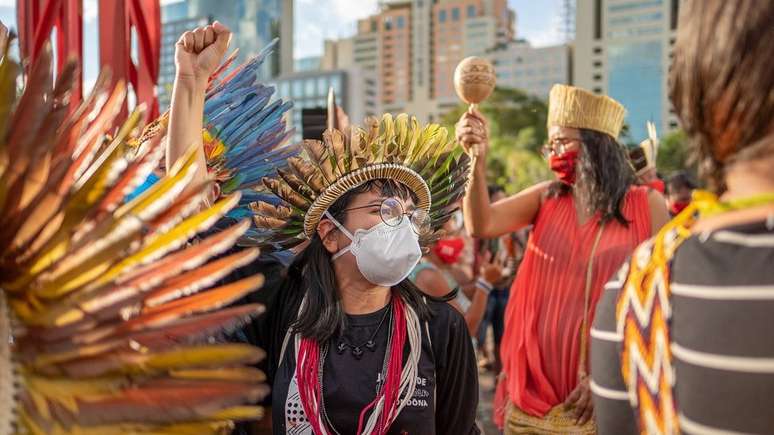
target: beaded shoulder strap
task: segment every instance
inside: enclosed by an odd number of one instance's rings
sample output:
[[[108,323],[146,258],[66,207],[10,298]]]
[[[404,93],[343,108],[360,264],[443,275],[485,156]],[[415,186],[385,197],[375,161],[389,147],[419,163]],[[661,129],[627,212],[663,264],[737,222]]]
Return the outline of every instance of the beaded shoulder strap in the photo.
[[[690,235],[689,228],[694,220],[694,210],[685,209],[687,213],[682,214],[663,228],[656,237],[642,244],[635,250],[627,269],[620,273],[626,278],[616,306],[617,331],[623,338],[621,361],[622,376],[629,392],[629,399],[638,416],[641,433],[654,434],[676,434],[679,430],[675,408],[673,389],[675,380],[670,349],[670,339],[669,322],[671,317],[670,292],[670,272],[671,260],[676,250]]]

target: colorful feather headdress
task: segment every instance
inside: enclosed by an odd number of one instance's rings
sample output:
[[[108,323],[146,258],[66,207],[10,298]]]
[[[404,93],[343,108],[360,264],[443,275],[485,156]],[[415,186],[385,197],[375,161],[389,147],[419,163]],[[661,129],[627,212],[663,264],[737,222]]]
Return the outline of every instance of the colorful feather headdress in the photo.
[[[276,88],[258,82],[258,71],[265,60],[273,51],[278,41],[275,39],[257,55],[227,74],[226,72],[236,57],[236,51],[221,65],[211,78],[205,99],[203,141],[208,170],[220,188],[221,195],[228,195],[237,192],[241,193],[239,204],[226,215],[233,220],[253,217],[248,205],[266,196],[259,191],[263,188],[261,181],[265,176],[272,175],[279,165],[300,152],[299,146],[287,143],[296,130],[288,128],[283,117],[293,103],[279,99],[272,99]],[[138,143],[143,143],[166,132],[168,121],[168,112],[146,127]],[[255,245],[258,237],[255,227],[251,227],[239,241],[239,245]]]
[[[402,114],[396,117],[386,114],[379,120],[372,118],[366,119],[365,128],[353,127],[348,136],[335,129],[326,130],[322,141],[308,140],[303,143],[304,155],[289,158],[287,169],[278,168],[277,177],[264,179],[264,184],[276,196],[268,201],[261,200],[252,205],[257,227],[266,231],[263,245],[276,249],[287,249],[313,236],[325,211],[346,192],[374,179],[392,179],[404,184],[417,196],[417,207],[428,212],[432,220],[433,233],[423,237],[420,243],[427,244],[437,238],[439,229],[457,208],[457,203],[466,188],[470,160],[445,128],[435,124],[421,126],[415,118]]]
[[[68,100],[77,66],[70,64],[52,84],[52,54],[49,46],[31,67],[21,96],[15,96],[20,66],[8,57],[8,33],[0,24],[0,434],[221,433],[233,425],[232,420],[260,418],[261,408],[242,405],[259,399],[269,392],[262,373],[249,366],[264,357],[259,348],[218,339],[261,313],[261,305],[226,306],[262,285],[263,276],[255,275],[227,285],[211,288],[221,277],[257,257],[257,247],[212,260],[232,246],[251,224],[248,219],[191,244],[188,239],[207,229],[239,203],[240,193],[228,194],[210,208],[200,210],[201,201],[212,186],[212,180],[190,186],[196,167],[194,149],[169,169],[168,174],[138,197],[124,204],[124,198],[145,180],[163,156],[160,137],[144,142],[135,154],[126,151],[143,113],[136,110],[112,137],[107,136],[127,93],[123,82],[112,88],[102,73],[91,96],[70,113]]]

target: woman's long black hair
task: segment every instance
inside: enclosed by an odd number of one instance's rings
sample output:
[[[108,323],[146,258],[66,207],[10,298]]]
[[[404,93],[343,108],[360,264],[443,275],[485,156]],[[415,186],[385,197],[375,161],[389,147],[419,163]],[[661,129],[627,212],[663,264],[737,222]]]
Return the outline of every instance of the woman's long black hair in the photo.
[[[293,325],[293,332],[315,340],[319,343],[325,342],[342,331],[346,326],[346,316],[341,303],[330,253],[325,248],[319,236],[315,234],[308,245],[289,268],[288,278],[291,291],[296,291],[306,297],[306,302]],[[373,180],[341,196],[328,210],[334,218],[346,225],[345,210],[356,195],[370,191],[377,191],[387,197],[396,197],[406,200],[412,198],[411,192],[402,184],[389,180]],[[421,320],[427,320],[432,313],[424,300],[423,294],[410,280],[406,279],[393,288],[407,304],[413,308]]]
[[[581,151],[576,169],[576,181],[575,186],[579,199],[586,210],[591,213],[600,213],[603,221],[614,219],[624,225],[628,225],[628,221],[622,213],[623,200],[628,190],[635,180],[635,176],[624,147],[608,134],[586,129],[580,129],[582,141],[581,146]],[[549,190],[549,195],[562,196],[571,193],[572,187],[563,183],[555,182]]]

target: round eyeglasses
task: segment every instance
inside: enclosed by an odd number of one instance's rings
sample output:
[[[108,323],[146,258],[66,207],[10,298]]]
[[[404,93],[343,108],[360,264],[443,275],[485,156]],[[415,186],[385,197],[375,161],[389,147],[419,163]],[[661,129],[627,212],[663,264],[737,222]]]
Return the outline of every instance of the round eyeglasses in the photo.
[[[559,156],[564,154],[570,148],[572,143],[576,142],[580,143],[582,139],[576,138],[555,138],[542,146],[541,151],[544,157],[548,158],[552,156]]]
[[[408,216],[411,225],[414,232],[419,235],[427,235],[432,229],[431,220],[427,212],[421,209],[415,209],[409,213],[406,212],[401,202],[395,198],[386,198],[379,204],[373,204],[345,209],[341,211],[352,211],[362,209],[380,207],[380,216],[383,222],[389,226],[396,227],[402,223],[404,216]]]

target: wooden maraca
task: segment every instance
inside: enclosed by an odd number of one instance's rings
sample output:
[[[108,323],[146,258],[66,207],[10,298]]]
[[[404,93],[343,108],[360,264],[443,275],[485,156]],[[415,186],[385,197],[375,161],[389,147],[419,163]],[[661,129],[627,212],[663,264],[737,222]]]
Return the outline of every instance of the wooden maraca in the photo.
[[[454,75],[454,84],[455,90],[460,99],[473,107],[475,107],[489,97],[494,89],[496,84],[496,76],[494,68],[488,60],[474,56],[463,59],[457,66]],[[478,147],[474,144],[471,148],[471,152],[474,157],[478,155]]]

